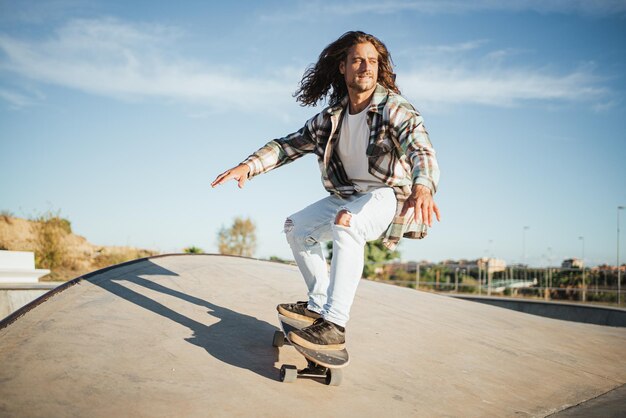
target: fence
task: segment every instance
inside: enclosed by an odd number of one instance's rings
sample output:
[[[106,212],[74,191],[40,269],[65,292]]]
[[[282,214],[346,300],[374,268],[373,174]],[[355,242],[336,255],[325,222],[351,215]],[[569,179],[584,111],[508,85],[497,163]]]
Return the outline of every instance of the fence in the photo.
[[[535,299],[595,303],[625,307],[626,293],[622,285],[618,304],[617,270],[584,269],[508,267],[499,271],[491,271],[475,266],[453,267],[435,265],[433,266],[420,266],[419,271],[384,271],[373,279],[401,286],[433,291],[485,295],[494,295],[526,297]]]

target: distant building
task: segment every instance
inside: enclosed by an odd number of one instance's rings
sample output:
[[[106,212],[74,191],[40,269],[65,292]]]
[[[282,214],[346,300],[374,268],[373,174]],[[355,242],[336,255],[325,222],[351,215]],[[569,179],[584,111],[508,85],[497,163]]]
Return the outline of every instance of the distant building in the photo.
[[[486,269],[490,273],[501,272],[506,270],[507,265],[505,260],[494,258],[490,258],[484,257],[476,261],[477,266],[482,269]]]
[[[385,272],[391,275],[399,271],[404,271],[408,273],[417,273],[417,266],[419,265],[422,270],[425,267],[430,267],[435,265],[426,261],[416,262],[415,261],[403,262],[395,261],[390,263],[385,264],[384,269]]]
[[[582,269],[583,267],[583,262],[581,259],[573,258],[569,258],[571,259],[566,259],[562,262],[561,267],[561,268],[566,269]]]
[[[617,272],[617,270],[616,266],[612,265],[603,264],[591,268],[592,271],[607,272]],[[619,269],[620,271],[625,272],[626,272],[626,264],[622,264]]]
[[[441,262],[440,264],[450,269],[450,270],[454,270],[458,268],[461,269],[466,269],[477,268],[477,260],[470,260],[462,259],[460,260],[446,260]]]
[[[506,270],[507,265],[505,261],[501,259],[484,257],[476,260],[446,260],[436,264],[425,261],[417,262],[413,261],[403,262],[394,261],[385,265],[385,272],[386,272],[392,275],[398,271],[404,271],[408,273],[416,273],[418,264],[422,270],[423,269],[433,267],[437,265],[445,267],[450,271],[461,270],[468,270],[466,271],[481,269],[486,270],[490,273],[501,272]]]

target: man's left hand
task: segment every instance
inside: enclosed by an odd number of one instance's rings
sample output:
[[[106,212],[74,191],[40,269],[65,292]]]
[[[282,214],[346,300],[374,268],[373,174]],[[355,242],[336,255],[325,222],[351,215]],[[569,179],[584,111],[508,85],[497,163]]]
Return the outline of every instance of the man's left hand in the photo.
[[[412,206],[414,209],[414,215],[415,221],[419,223],[422,222],[432,228],[433,212],[439,222],[440,220],[440,213],[438,207],[435,203],[431,192],[429,188],[423,185],[414,185],[411,194],[406,201],[401,212],[402,217],[405,215]]]

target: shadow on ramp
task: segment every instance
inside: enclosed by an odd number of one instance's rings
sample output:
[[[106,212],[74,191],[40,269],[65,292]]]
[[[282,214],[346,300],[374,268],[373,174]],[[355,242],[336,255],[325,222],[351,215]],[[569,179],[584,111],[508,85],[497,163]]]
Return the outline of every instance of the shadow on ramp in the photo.
[[[236,367],[249,370],[259,375],[277,381],[278,371],[272,364],[277,361],[278,350],[270,345],[271,337],[278,328],[268,323],[251,316],[243,314],[191,295],[169,288],[147,278],[145,276],[178,276],[178,274],[155,264],[149,260],[145,260],[146,267],[141,269],[139,274],[132,273],[112,278],[102,277],[94,277],[88,281],[114,295],[151,312],[188,328],[193,332],[193,336],[185,341],[204,349],[207,353],[223,362]],[[205,325],[177,312],[150,298],[125,286],[123,282],[131,283],[152,291],[161,293],[201,307],[207,308],[210,315],[220,320],[217,324]]]

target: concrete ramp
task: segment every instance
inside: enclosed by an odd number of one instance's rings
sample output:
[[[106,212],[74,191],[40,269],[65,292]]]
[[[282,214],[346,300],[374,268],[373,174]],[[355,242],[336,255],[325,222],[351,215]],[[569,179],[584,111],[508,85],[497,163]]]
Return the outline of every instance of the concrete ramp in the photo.
[[[291,384],[280,383],[278,369],[282,363],[306,364],[292,347],[272,348],[272,335],[278,328],[275,304],[303,299],[306,290],[296,267],[251,259],[205,255],[177,255],[143,259],[96,272],[61,287],[0,323],[0,416],[78,416],[101,417],[124,416],[272,416],[326,417],[331,416],[481,416],[545,416],[599,396],[626,383],[626,329],[548,319],[491,306],[362,280],[357,294],[347,335],[351,360],[340,387],[329,387],[318,381],[303,379]]]

